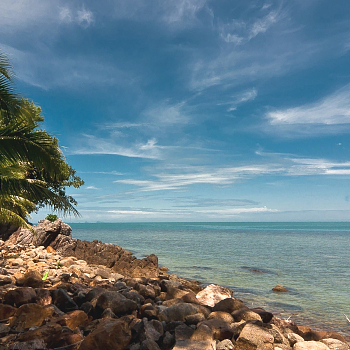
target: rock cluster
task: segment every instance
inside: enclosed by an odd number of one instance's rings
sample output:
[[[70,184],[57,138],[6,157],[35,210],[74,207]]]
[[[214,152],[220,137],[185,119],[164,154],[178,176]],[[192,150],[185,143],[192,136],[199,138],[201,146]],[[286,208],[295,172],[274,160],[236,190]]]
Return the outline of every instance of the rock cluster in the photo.
[[[35,350],[33,349],[104,350],[114,349],[119,350],[229,350],[318,350],[345,350],[350,348],[341,335],[335,332],[321,332],[274,317],[271,313],[259,308],[250,309],[241,301],[233,297],[231,289],[215,285],[210,285],[203,289],[197,282],[183,279],[163,272],[156,277],[133,277],[121,274],[126,268],[120,270],[100,264],[88,264],[86,260],[80,259],[75,256],[63,256],[51,246],[36,246],[31,243],[24,245],[0,241],[0,350],[7,349]]]
[[[104,243],[96,240],[91,242],[72,238],[71,234],[72,228],[60,219],[53,222],[46,220],[41,220],[37,226],[33,227],[33,230],[25,229],[19,229],[14,232],[13,227],[0,229],[1,238],[9,243],[23,245],[32,244],[36,246],[52,247],[63,256],[74,256],[85,261],[90,264],[104,265],[129,277],[140,277],[157,278],[161,272],[158,266],[158,258],[153,254],[143,259],[138,259],[130,252],[117,245]]]

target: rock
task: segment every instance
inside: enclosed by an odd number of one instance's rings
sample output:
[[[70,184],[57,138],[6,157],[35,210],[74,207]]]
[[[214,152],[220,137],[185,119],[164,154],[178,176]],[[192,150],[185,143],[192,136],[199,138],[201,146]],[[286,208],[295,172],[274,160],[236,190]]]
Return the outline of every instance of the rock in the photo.
[[[328,346],[329,349],[332,350],[349,350],[350,348],[350,347],[348,344],[337,339],[327,338],[329,339],[322,339],[321,342]]]
[[[283,286],[279,284],[277,284],[273,289],[272,287],[272,291],[277,292],[288,292],[288,289]]]
[[[16,308],[10,305],[2,304],[0,304],[0,320],[5,320],[15,314]]]
[[[210,313],[208,317],[208,321],[210,319],[220,319],[230,324],[234,322],[234,319],[232,315],[226,312],[219,311],[215,311],[211,313]]]
[[[234,349],[234,345],[231,340],[227,339],[225,339],[223,340],[216,345],[216,350],[232,350]]]
[[[205,316],[201,313],[197,313],[195,314],[186,316],[185,319],[186,324],[191,325],[196,325],[201,322],[205,320]]]
[[[149,339],[146,339],[141,343],[140,350],[161,350],[157,343],[153,340]]]
[[[222,300],[215,304],[214,308],[213,306],[213,311],[221,311],[229,313],[231,313],[235,311],[243,308],[247,308],[241,300],[235,298],[231,298],[231,297]]]
[[[17,279],[17,285],[27,287],[38,288],[42,287],[44,283],[42,279],[43,277],[43,275],[37,270],[30,270],[26,272],[21,279]]]
[[[173,350],[212,350],[216,348],[216,343],[213,339],[212,332],[209,327],[205,325],[202,325],[197,328],[189,338],[184,338],[182,339],[176,336],[176,342]]]
[[[53,323],[48,323],[43,326],[29,330],[26,332],[19,335],[17,339],[22,345],[24,341],[25,342],[36,340],[40,340],[41,341],[45,344],[43,348],[45,349],[52,346],[52,344],[56,342],[59,338],[62,328],[59,324]]]
[[[25,304],[18,308],[13,316],[10,321],[10,327],[20,332],[35,326],[41,326],[45,319],[52,317],[56,313],[52,307],[45,306],[41,306],[33,303],[28,303],[30,304]]]
[[[6,304],[12,305],[18,307],[24,304],[37,302],[36,301],[37,296],[34,289],[30,287],[21,287],[8,291],[4,296],[4,300]]]
[[[143,286],[141,289],[140,287],[139,294],[142,296],[146,299],[148,298],[153,299],[155,299],[156,295],[155,290],[150,286]]]
[[[299,335],[295,333],[289,333],[287,336],[289,342],[292,347],[295,343],[299,342],[303,342],[304,340],[304,338],[303,338]]]
[[[56,341],[52,343],[52,348],[55,349],[61,349],[78,350],[81,343],[84,337],[83,336],[80,332],[78,333],[72,330],[65,328],[66,329],[62,329],[62,331],[59,336],[59,337]]]
[[[167,331],[164,336],[163,339],[163,345],[165,349],[170,349],[175,343],[175,338],[171,333]]]
[[[258,314],[261,318],[263,322],[264,323],[268,323],[272,320],[273,316],[273,314],[272,313],[265,310],[261,308],[254,308],[250,310]]]
[[[2,323],[0,323],[0,338],[5,336],[10,332],[11,328],[8,326]]]
[[[245,321],[258,321],[262,322],[261,316],[255,312],[245,308],[236,311],[232,313],[232,317],[233,316],[235,321],[238,322],[242,320]]]
[[[329,350],[329,347],[323,343],[322,342],[312,341],[305,341],[303,342],[298,342],[293,346],[293,350]]]
[[[135,301],[128,299],[118,292],[114,291],[105,292],[100,295],[97,300],[95,309],[97,314],[101,314],[105,309],[110,308],[114,314],[118,315],[122,315],[133,311],[137,309],[137,304]]]
[[[226,339],[230,339],[233,337],[234,333],[234,328],[231,327],[230,323],[227,322],[222,319],[212,319],[201,322],[199,326],[205,325],[208,326],[212,333],[212,337],[215,339],[220,341]]]
[[[342,335],[336,332],[332,331],[315,331],[310,328],[311,327],[300,325],[302,326],[297,326],[297,330],[296,333],[303,337],[305,341],[318,341],[322,339],[333,338],[333,339],[337,339],[343,342],[347,342],[346,341]]]
[[[125,321],[118,319],[105,319],[100,322],[95,330],[85,337],[85,338],[81,344],[79,350],[95,350],[99,349],[108,350],[124,350],[129,343],[131,339],[131,331],[128,325]]]
[[[84,311],[80,310],[75,310],[73,311],[65,314],[56,319],[56,322],[62,326],[66,326],[70,328],[70,329],[74,329],[77,327],[82,326],[82,327],[86,326],[89,322],[88,316]]]
[[[154,319],[150,321],[146,320],[148,319],[146,318],[143,319],[144,328],[146,339],[150,339],[156,342],[158,341],[163,334],[164,332],[162,323],[159,321]]]
[[[37,298],[36,297],[36,302],[40,305],[45,306],[43,305],[48,305],[52,303],[52,299],[50,291],[48,289],[40,288],[36,288],[35,291]]]
[[[52,291],[51,295],[52,297],[53,304],[57,306],[58,308],[64,312],[68,312],[73,310],[77,310],[78,308],[77,304],[74,301],[69,295],[66,290],[62,289],[63,288],[59,288],[57,289]]]
[[[185,322],[187,316],[192,315],[199,313],[201,313],[206,317],[209,315],[210,311],[206,308],[203,306],[195,304],[185,303],[180,303],[175,305],[171,306],[160,312],[159,316],[159,320],[162,321],[169,322],[174,321],[178,321]]]
[[[197,298],[200,304],[212,307],[220,301],[225,299],[227,298],[231,298],[233,293],[230,289],[217,285],[211,284],[205,288],[196,295]]]
[[[7,275],[0,275],[0,286],[3,286],[9,284],[14,284],[16,281],[14,277]]]
[[[149,303],[142,305],[140,309],[140,313],[141,317],[146,317],[149,319],[153,318],[157,318],[158,314],[158,310],[157,309],[153,304]]]
[[[261,327],[251,323],[247,323],[242,330],[236,342],[235,350],[260,349],[273,349],[274,337],[265,329]]]

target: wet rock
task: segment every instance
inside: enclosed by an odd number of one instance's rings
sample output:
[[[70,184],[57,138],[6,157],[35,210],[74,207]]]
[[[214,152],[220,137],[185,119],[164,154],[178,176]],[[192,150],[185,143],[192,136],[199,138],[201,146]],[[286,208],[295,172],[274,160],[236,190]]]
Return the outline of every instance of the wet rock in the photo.
[[[231,298],[233,293],[232,290],[228,289],[228,288],[217,285],[211,284],[198,293],[197,294],[196,296],[200,304],[212,307],[214,307],[218,302],[227,298]]]
[[[296,333],[303,337],[305,341],[318,341],[322,339],[333,338],[333,339],[337,339],[343,342],[347,342],[346,341],[342,335],[336,332],[332,331],[316,331],[307,326],[299,325],[301,326],[297,326],[297,330]]]
[[[128,325],[125,321],[118,319],[105,319],[100,322],[95,330],[85,337],[85,338],[81,344],[79,350],[94,350],[98,349],[109,350],[124,350],[129,343],[131,339],[131,331]]]
[[[14,289],[7,292],[4,296],[4,302],[7,304],[18,307],[24,304],[37,302],[36,301],[37,296],[34,289],[30,287],[21,287]]]
[[[247,308],[241,300],[234,298],[233,298],[229,297],[231,298],[226,298],[222,300],[215,304],[214,308],[213,306],[213,311],[221,311],[229,313],[231,313],[235,311],[243,308]]]
[[[288,289],[283,286],[279,284],[276,285],[276,286],[272,288],[272,291],[277,292],[288,292]]]
[[[250,310],[258,314],[261,318],[263,322],[264,323],[268,323],[272,320],[273,316],[273,314],[272,313],[265,310],[261,308],[254,308]]]

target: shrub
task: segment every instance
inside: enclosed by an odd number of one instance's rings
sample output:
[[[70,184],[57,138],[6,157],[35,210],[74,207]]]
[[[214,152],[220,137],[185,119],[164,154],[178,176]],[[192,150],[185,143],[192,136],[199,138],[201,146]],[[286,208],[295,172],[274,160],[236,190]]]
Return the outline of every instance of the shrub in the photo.
[[[57,220],[58,219],[57,215],[53,214],[48,214],[45,219],[50,221],[53,222]]]

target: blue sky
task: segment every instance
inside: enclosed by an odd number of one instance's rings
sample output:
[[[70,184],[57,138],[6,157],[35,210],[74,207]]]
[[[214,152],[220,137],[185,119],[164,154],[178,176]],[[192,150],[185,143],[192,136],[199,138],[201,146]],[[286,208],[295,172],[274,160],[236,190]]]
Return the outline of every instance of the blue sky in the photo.
[[[17,90],[42,107],[46,129],[58,138],[68,161],[85,181],[83,188],[68,190],[77,199],[82,218],[67,221],[293,221],[350,220],[350,7],[347,0],[242,1],[172,0],[111,0],[107,1],[30,0],[24,1],[2,0],[0,4],[0,49],[9,55],[15,70]],[[45,211],[33,216],[33,221],[43,218]]]

